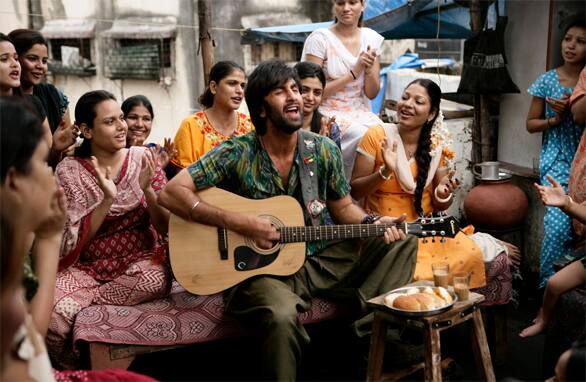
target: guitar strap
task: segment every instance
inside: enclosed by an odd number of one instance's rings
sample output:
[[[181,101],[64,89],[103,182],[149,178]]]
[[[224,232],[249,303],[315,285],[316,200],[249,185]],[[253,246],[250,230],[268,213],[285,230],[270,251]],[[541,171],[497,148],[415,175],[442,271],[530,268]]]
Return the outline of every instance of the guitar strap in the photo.
[[[298,132],[298,151],[301,159],[300,163],[299,172],[300,179],[304,204],[311,218],[312,225],[316,226],[320,225],[320,217],[326,206],[325,202],[319,199],[318,177],[317,164],[317,155],[315,139],[315,134],[300,129]]]

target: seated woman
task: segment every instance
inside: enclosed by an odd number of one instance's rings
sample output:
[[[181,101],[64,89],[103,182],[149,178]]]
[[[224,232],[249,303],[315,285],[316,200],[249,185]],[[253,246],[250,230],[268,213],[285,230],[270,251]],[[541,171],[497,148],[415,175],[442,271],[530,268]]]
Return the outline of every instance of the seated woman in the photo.
[[[127,134],[127,147],[136,146],[156,147],[160,155],[160,167],[165,169],[171,160],[176,154],[173,143],[169,138],[165,138],[162,149],[158,144],[147,144],[146,141],[150,134],[152,129],[152,125],[154,118],[154,113],[152,105],[149,99],[143,95],[136,95],[125,99],[121,106],[128,129]]]
[[[325,74],[320,66],[311,62],[299,62],[294,68],[299,77],[301,84],[301,92],[303,99],[303,129],[311,131],[317,134],[328,136],[341,148],[339,127],[335,122],[335,117],[328,118],[319,112],[318,108],[322,102],[323,92],[326,85]]]
[[[356,161],[351,183],[353,198],[358,199],[365,198],[365,206],[367,210],[375,213],[397,216],[405,213],[409,222],[421,216],[446,210],[451,204],[454,191],[460,183],[454,177],[454,171],[450,171],[448,165],[454,154],[449,150],[445,137],[447,132],[443,126],[443,117],[439,109],[441,94],[439,86],[432,81],[425,79],[417,79],[406,87],[397,105],[398,125],[387,124],[369,129],[359,145]],[[420,239],[414,280],[433,279],[431,265],[435,262],[447,262],[450,267],[450,273],[461,272],[471,272],[470,287],[475,288],[485,286],[485,274],[483,253],[477,245],[460,231],[454,239],[438,240]],[[482,237],[486,245],[495,248],[493,252],[495,256],[506,248],[501,243],[489,237]]]
[[[208,83],[204,92],[199,98],[199,102],[205,109],[184,119],[177,132],[174,141],[174,145],[177,152],[176,158],[171,161],[179,170],[184,168],[196,161],[204,154],[222,142],[232,137],[244,134],[253,129],[252,122],[248,116],[237,111],[241,104],[244,96],[244,88],[246,81],[244,69],[232,61],[219,61],[211,69]]]
[[[166,246],[161,236],[167,234],[169,213],[157,203],[157,192],[167,183],[162,171],[157,165],[157,151],[135,146],[126,149],[127,127],[121,110],[112,93],[100,90],[86,93],[79,100],[75,109],[75,118],[84,138],[82,145],[76,149],[75,156],[64,159],[57,167],[56,175],[58,184],[64,188],[68,207],[68,217],[64,232],[54,306],[48,336],[48,342],[52,356],[67,367],[75,361],[71,340],[71,330],[77,313],[85,307],[96,304],[133,305],[162,296],[167,293],[169,277],[166,265]]]
[[[0,202],[2,206],[0,213],[1,224],[0,279],[0,381],[60,381],[64,382],[83,381],[154,381],[147,377],[123,370],[79,371],[52,371],[44,341],[43,329],[38,326],[38,322],[48,322],[51,312],[53,291],[63,227],[66,220],[66,211],[64,191],[56,187],[51,168],[46,163],[49,147],[43,139],[43,130],[39,121],[21,106],[19,101],[2,98],[0,102],[0,155]],[[34,256],[47,259],[37,271],[44,274],[52,274],[53,284],[47,287],[43,310],[33,311],[32,307],[26,307],[23,296],[22,277],[23,259],[29,249],[33,235],[36,241],[32,250]]]

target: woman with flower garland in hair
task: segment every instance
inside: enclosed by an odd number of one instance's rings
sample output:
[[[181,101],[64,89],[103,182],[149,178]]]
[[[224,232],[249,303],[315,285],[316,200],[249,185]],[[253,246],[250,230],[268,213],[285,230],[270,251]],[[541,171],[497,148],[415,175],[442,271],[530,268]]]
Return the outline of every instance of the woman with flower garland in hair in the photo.
[[[356,161],[351,182],[352,196],[356,199],[364,198],[366,210],[374,213],[396,216],[407,214],[407,221],[414,221],[420,216],[427,215],[445,210],[452,204],[453,194],[460,182],[454,177],[455,172],[450,169],[454,155],[449,147],[450,141],[449,134],[443,125],[443,116],[440,110],[441,90],[435,82],[425,79],[416,79],[406,87],[397,106],[398,124],[387,124],[369,129],[358,146]],[[455,239],[448,239],[444,242],[420,239],[414,280],[432,279],[431,262],[447,262],[450,266],[450,273],[468,271],[471,275],[471,288],[485,286],[485,280],[483,251],[463,233],[459,233]],[[504,246],[500,242],[489,240],[491,245]]]

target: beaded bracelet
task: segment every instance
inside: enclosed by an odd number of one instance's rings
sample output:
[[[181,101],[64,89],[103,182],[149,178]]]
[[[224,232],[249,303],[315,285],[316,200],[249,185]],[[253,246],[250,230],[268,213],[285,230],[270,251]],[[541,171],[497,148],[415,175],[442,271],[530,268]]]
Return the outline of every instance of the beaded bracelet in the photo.
[[[370,213],[372,214],[366,214],[363,219],[362,219],[360,224],[371,224],[375,222],[381,218],[381,215],[374,213]]]

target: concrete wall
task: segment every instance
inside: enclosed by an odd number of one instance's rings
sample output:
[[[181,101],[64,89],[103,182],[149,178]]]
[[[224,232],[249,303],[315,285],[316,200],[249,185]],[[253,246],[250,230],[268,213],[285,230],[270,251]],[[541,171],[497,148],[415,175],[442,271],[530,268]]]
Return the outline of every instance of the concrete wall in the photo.
[[[507,55],[509,74],[522,92],[519,94],[502,95],[500,107],[499,129],[498,159],[504,161],[531,168],[537,163],[541,146],[541,133],[530,134],[526,131],[525,122],[531,99],[527,91],[528,86],[540,75],[546,71],[549,1],[530,1],[519,0],[505,2],[506,13],[509,18],[505,36],[505,49]],[[523,150],[519,150],[519,144],[523,144]]]
[[[0,2],[0,32],[4,33],[6,34],[15,29],[28,27],[28,9],[27,0],[5,0]]]
[[[97,68],[96,76],[82,77],[70,75],[57,75],[50,77],[49,81],[53,83],[70,98],[70,107],[72,114],[77,101],[82,94],[90,90],[103,89],[110,91],[121,101],[126,97],[137,94],[142,94],[148,97],[154,105],[155,117],[153,131],[149,140],[153,142],[162,142],[164,137],[173,137],[182,119],[197,109],[196,98],[203,91],[201,67],[201,57],[196,55],[197,43],[197,10],[193,8],[193,0],[110,0],[88,1],[66,0],[42,0],[41,4],[44,20],[61,19],[96,19],[96,38],[92,40],[92,59]],[[174,64],[175,68],[174,81],[168,86],[161,85],[157,80],[110,80],[104,76],[104,54],[107,50],[99,32],[109,29],[112,25],[111,20],[122,17],[135,16],[177,16],[178,29],[175,44]],[[4,33],[13,29],[29,27],[27,17],[0,13],[0,24]],[[14,0],[0,2],[0,11],[5,12],[27,13],[27,0]]]

